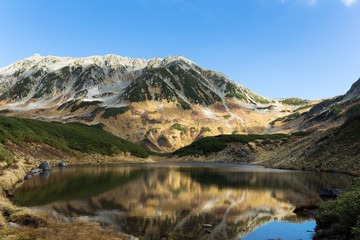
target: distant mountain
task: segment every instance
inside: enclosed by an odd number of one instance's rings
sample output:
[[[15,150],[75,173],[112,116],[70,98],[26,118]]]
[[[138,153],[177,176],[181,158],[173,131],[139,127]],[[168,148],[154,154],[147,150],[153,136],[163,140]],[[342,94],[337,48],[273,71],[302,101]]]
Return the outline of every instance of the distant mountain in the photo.
[[[77,121],[92,125],[101,123],[105,130],[133,142],[139,142],[148,149],[158,151],[172,151],[203,136],[227,133],[261,133],[269,127],[268,123],[277,118],[285,115],[310,102],[299,99],[270,100],[255,93],[249,89],[236,83],[221,73],[203,68],[183,57],[154,58],[149,60],[116,56],[112,55],[77,58],[35,55],[0,69],[0,106],[3,114],[14,116],[64,122]]]
[[[190,108],[189,104],[195,104],[206,106],[222,101],[226,98],[235,97],[255,104],[260,103],[269,103],[269,100],[234,82],[221,73],[204,69],[189,60],[182,57],[168,57],[164,59],[154,58],[149,60],[124,58],[116,55],[97,56],[84,58],[65,58],[50,56],[46,57],[35,55],[0,69],[0,81],[1,99],[9,102],[13,102],[12,107],[33,100],[28,105],[28,109],[37,108],[42,104],[59,104],[69,100],[81,98],[92,101],[97,100],[102,101],[104,106],[112,106],[126,101],[137,102],[148,100],[165,100],[169,102],[177,102],[185,109]]]

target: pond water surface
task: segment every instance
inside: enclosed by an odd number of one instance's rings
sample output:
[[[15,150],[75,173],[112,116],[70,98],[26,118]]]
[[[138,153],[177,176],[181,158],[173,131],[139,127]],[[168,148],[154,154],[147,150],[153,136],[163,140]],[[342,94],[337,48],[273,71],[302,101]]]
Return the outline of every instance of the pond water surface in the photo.
[[[312,233],[315,223],[312,218],[296,216],[293,211],[297,204],[314,199],[319,200],[318,194],[322,188],[343,188],[351,183],[352,177],[340,174],[266,169],[262,167],[230,164],[184,163],[129,165],[95,166],[83,166],[54,169],[51,173],[35,176],[16,189],[14,202],[19,205],[28,207],[32,210],[46,212],[55,221],[73,221],[79,219],[98,222],[104,227],[149,239],[253,239],[311,239]],[[209,232],[201,224],[212,224]]]

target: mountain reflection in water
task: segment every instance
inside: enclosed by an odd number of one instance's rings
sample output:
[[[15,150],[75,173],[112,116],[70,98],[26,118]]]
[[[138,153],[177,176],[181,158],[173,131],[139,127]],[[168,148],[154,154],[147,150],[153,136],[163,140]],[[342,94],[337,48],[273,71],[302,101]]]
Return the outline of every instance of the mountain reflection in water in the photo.
[[[348,176],[328,173],[275,170],[265,169],[260,167],[222,164],[173,164],[70,167],[66,169],[56,169],[47,177],[36,176],[15,191],[15,203],[22,206],[27,206],[35,210],[45,212],[56,221],[71,221],[77,219],[82,219],[99,222],[104,226],[136,236],[142,236],[146,239],[221,239],[237,239],[251,232],[259,226],[272,221],[304,222],[310,220],[298,217],[292,212],[296,204],[312,199],[318,199],[318,192],[324,188],[343,188],[350,183],[352,178]],[[205,223],[212,225],[211,233],[207,233],[201,225]]]

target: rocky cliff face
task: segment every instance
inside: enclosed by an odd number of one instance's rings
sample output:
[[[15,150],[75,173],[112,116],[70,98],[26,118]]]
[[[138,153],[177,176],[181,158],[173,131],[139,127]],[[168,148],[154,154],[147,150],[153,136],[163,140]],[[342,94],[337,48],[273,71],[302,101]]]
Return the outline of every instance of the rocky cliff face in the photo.
[[[156,151],[171,151],[188,144],[201,136],[237,133],[261,133],[267,128],[267,124],[276,118],[286,115],[306,103],[299,101],[270,100],[255,93],[249,89],[236,83],[221,73],[205,69],[191,61],[182,57],[153,58],[149,60],[123,57],[112,55],[77,58],[35,55],[0,69],[0,104],[2,114],[53,121],[77,121],[92,125],[96,124],[104,129],[133,142],[140,142],[143,146]]]
[[[346,93],[345,98],[346,99],[350,99],[355,97],[359,95],[360,93],[360,78],[351,86],[350,90]]]

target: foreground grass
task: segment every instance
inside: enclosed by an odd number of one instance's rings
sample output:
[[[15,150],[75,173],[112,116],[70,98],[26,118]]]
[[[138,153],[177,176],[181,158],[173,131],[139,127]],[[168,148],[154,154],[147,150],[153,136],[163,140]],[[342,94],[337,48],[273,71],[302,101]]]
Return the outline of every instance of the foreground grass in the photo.
[[[105,155],[113,155],[125,152],[129,152],[133,155],[138,157],[145,158],[149,155],[144,149],[137,145],[115,136],[101,129],[88,126],[84,124],[76,123],[67,123],[67,124],[51,122],[46,122],[35,120],[0,116],[0,143],[6,145],[9,141],[23,147],[29,142],[34,142],[42,144],[47,144],[57,149],[69,152],[69,151],[74,150],[84,153],[99,153]],[[9,161],[9,153],[4,148],[0,147],[0,160],[5,161]]]
[[[320,203],[320,207],[316,216],[317,228],[317,233],[315,239],[325,239],[325,238],[338,236],[345,237],[344,239],[360,239],[360,180],[359,178],[350,185],[345,192],[341,194],[336,200],[327,201]]]
[[[117,233],[112,230],[107,230],[100,227],[99,223],[91,222],[85,222],[63,223],[53,223],[49,222],[46,227],[39,227],[35,228],[31,227],[22,227],[4,228],[0,229],[0,239],[17,239],[30,240],[34,239],[41,240],[46,240],[50,239],[55,240],[70,240],[77,239],[106,240],[110,239],[123,240],[128,240],[129,236],[121,233]]]

